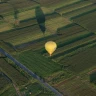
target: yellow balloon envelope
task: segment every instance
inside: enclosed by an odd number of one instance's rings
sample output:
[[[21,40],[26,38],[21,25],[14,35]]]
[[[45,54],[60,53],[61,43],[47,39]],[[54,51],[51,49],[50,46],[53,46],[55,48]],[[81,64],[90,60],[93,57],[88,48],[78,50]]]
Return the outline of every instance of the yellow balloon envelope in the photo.
[[[55,50],[56,50],[57,46],[57,44],[56,43],[52,41],[48,41],[45,45],[45,48],[50,55],[50,57]]]

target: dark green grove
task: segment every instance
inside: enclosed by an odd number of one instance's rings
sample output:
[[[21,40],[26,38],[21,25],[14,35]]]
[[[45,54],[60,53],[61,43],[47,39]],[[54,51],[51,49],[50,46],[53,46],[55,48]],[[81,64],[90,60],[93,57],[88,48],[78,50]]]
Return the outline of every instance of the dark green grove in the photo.
[[[96,82],[96,72],[94,72],[90,74],[90,81],[91,83]]]

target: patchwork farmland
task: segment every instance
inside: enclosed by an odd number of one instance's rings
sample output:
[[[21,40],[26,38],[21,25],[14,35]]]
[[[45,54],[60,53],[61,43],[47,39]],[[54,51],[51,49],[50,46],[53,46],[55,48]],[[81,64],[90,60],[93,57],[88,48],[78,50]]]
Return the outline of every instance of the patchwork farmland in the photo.
[[[96,75],[94,70],[96,70],[96,13],[96,4],[95,0],[38,0],[1,0],[0,3],[0,96],[95,96],[96,94],[95,89],[96,91],[96,80],[95,76],[92,77],[91,75]],[[55,52],[50,57],[44,47],[47,41],[53,41],[57,43],[57,48]]]

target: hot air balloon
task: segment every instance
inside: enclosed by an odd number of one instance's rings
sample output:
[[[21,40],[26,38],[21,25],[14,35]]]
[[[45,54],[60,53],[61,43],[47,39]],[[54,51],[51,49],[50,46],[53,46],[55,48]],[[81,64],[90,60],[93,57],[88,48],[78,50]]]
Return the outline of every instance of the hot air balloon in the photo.
[[[50,54],[50,57],[55,50],[56,50],[57,46],[57,44],[53,41],[47,41],[49,42],[45,43],[45,47],[46,51]]]

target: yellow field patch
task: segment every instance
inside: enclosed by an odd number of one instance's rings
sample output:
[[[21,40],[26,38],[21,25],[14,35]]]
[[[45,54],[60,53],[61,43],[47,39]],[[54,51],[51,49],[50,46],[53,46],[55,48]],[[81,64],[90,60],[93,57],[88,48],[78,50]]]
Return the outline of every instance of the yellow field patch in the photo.
[[[53,18],[45,22],[46,24],[46,29],[49,30],[55,31],[59,28],[67,25],[68,24],[72,23],[71,22],[69,19],[61,17],[55,17],[57,18]]]
[[[11,24],[7,23],[2,23],[4,24],[0,24],[0,32],[7,31],[7,30],[11,30],[13,27]]]

